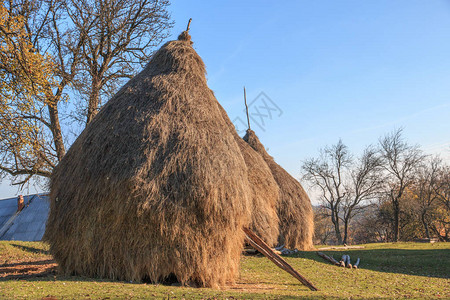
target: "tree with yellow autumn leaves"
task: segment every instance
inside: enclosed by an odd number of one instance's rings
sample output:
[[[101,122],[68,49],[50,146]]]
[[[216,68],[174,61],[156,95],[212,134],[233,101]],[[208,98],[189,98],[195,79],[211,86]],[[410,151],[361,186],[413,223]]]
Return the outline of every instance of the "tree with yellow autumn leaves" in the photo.
[[[0,3],[0,160],[0,170],[12,176],[25,175],[18,183],[25,183],[32,175],[49,176],[57,160],[53,152],[49,152],[50,147],[48,137],[51,124],[46,121],[44,109],[57,106],[57,100],[53,95],[52,90],[56,88],[57,84],[54,79],[56,70],[51,57],[37,52],[33,45],[25,25],[26,20],[24,16],[13,14]],[[60,132],[60,124],[53,124]]]
[[[112,94],[142,66],[146,64],[154,49],[168,34],[168,30],[172,25],[167,9],[169,2],[165,0],[105,0],[101,1],[71,0],[58,1],[54,0],[11,0],[0,3],[0,179],[7,177],[11,178],[14,184],[23,185],[36,176],[49,177],[55,166],[62,158],[70,141],[73,130],[72,125],[76,124],[79,131],[91,121],[107,98]]]

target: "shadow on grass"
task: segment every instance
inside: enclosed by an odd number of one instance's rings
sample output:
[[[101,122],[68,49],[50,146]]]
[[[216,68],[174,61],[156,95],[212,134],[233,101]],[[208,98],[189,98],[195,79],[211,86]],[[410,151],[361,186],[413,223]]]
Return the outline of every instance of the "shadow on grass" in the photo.
[[[23,251],[31,253],[36,254],[50,255],[50,252],[47,250],[22,245],[11,243],[10,245],[19,249]]]
[[[17,267],[29,265],[44,265],[48,264],[55,263],[55,261],[51,259],[49,260],[31,261],[21,262],[13,263],[9,263],[0,265],[0,274],[2,269],[2,268]]]
[[[0,265],[0,281],[17,280],[21,280],[34,279],[44,277],[54,276],[56,273],[56,264],[54,260],[38,260],[34,261],[29,261],[13,263],[6,264]]]
[[[115,282],[126,283],[143,284],[141,283],[150,284],[159,284],[165,286],[181,286],[172,273],[166,280],[156,283],[151,282],[145,278],[140,282],[130,282],[117,279],[100,278],[88,277],[75,274],[73,275],[65,275],[59,274],[57,264],[54,259],[49,260],[40,260],[9,263],[0,265],[0,281],[18,280],[35,281],[70,281],[74,282],[78,281],[89,282]],[[195,285],[190,285],[190,287],[195,287]]]
[[[419,250],[397,249],[348,249],[340,251],[332,250],[319,251],[333,257],[339,261],[344,254],[350,255],[352,263],[356,262],[357,257],[361,259],[359,266],[360,269],[366,269],[380,272],[393,273],[420,276],[442,278],[450,278],[450,249],[429,249]],[[332,264],[317,255],[315,250],[310,252],[300,252],[289,257],[297,257],[309,259],[322,263],[331,265]]]
[[[94,282],[92,281],[101,282],[117,282],[119,281],[96,278],[91,278],[79,276],[66,276],[58,274],[56,261],[52,260],[38,260],[34,261],[29,261],[6,264],[0,265],[0,281],[18,280],[33,281],[79,281]]]

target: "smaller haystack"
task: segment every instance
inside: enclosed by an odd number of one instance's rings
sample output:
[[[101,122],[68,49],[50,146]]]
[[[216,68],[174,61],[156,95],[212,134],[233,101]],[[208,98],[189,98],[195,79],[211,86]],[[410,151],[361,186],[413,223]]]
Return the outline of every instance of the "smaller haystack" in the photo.
[[[251,147],[238,135],[234,126],[222,106],[217,102],[218,107],[227,126],[229,131],[233,136],[238,145],[247,167],[248,180],[251,192],[249,194],[251,202],[251,222],[250,229],[266,243],[271,246],[275,246],[278,242],[279,230],[279,222],[276,205],[279,197],[279,190],[278,185],[274,179],[271,171],[260,154]]]
[[[267,165],[259,154],[250,147],[238,136],[236,140],[247,167],[248,179],[251,191],[250,196],[251,204],[251,222],[250,229],[271,247],[277,245],[279,234],[279,218],[277,214],[277,203],[279,192],[278,186]]]
[[[300,183],[295,179],[291,175],[275,162],[273,158],[267,153],[264,147],[254,132],[249,129],[243,139],[257,152],[261,155],[269,167],[273,176],[279,187],[279,197],[277,205],[278,216],[280,222],[279,232],[280,230],[279,243],[290,249],[309,250],[313,248],[312,240],[314,231],[314,227],[313,212],[310,200]]]

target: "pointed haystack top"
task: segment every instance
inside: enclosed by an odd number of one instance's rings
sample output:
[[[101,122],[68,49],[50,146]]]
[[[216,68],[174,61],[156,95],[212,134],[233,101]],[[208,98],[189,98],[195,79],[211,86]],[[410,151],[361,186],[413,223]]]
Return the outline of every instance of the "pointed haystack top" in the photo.
[[[193,44],[193,42],[191,40],[191,36],[189,34],[190,26],[192,19],[191,17],[188,22],[188,24],[186,30],[184,31],[178,36],[178,40],[183,41],[187,41],[191,43],[189,44]]]
[[[103,108],[77,139],[53,173],[51,180],[51,207],[45,238],[49,243],[51,252],[64,272],[137,281],[163,281],[172,275],[183,283],[194,282],[202,286],[217,286],[233,280],[237,274],[240,255],[243,245],[242,227],[250,223],[251,193],[246,164],[234,136],[230,131],[219,104],[207,86],[203,61],[191,46],[189,34],[181,33],[179,40],[168,42],[157,51],[145,69],[126,84]]]
[[[192,44],[194,43],[191,41],[191,37],[188,32],[189,31],[184,31],[178,36],[178,40],[182,41],[186,41],[191,43]]]

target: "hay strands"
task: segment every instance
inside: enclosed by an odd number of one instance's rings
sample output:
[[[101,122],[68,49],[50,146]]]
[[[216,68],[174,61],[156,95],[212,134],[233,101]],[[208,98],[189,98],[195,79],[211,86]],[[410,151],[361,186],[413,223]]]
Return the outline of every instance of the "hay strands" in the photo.
[[[276,265],[285,271],[290,274],[311,290],[316,291],[318,290],[311,282],[296,271],[292,266],[288,264],[285,260],[275,253],[273,251],[266,243],[250,230],[244,227],[243,229],[246,236],[247,241],[256,249],[269,259]]]

